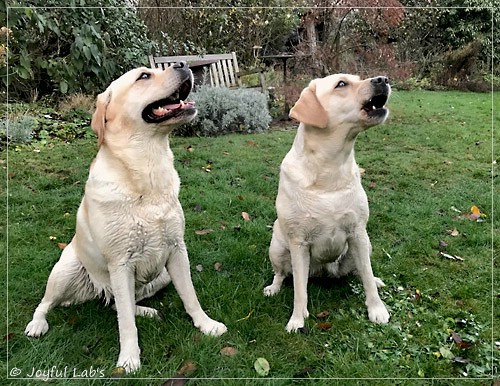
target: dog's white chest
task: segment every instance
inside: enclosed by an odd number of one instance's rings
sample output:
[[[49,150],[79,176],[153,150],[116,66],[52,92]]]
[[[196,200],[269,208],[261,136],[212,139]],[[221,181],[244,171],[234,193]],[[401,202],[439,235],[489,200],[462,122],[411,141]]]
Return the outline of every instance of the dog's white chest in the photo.
[[[136,280],[142,283],[146,283],[154,279],[160,274],[170,255],[183,241],[183,228],[184,224],[182,212],[180,207],[173,208],[162,205],[153,205],[146,208],[136,208],[135,215],[132,214],[128,233],[126,237],[127,250],[126,251],[126,263],[135,267],[136,276]]]

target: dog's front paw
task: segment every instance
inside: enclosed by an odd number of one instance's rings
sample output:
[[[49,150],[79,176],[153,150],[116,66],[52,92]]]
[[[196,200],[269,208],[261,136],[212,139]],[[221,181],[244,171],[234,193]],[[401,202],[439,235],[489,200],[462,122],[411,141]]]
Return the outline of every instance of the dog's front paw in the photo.
[[[368,307],[368,313],[369,319],[371,322],[384,324],[389,322],[390,316],[390,315],[385,306],[381,301],[380,303],[373,306]]]
[[[304,318],[292,317],[294,316],[292,316],[286,326],[286,331],[290,333],[295,332],[304,327]]]
[[[137,354],[120,353],[118,361],[116,367],[125,369],[126,373],[130,373],[135,371],[139,369],[140,367],[140,356],[141,355]]]
[[[209,318],[208,320],[198,327],[200,331],[206,335],[217,336],[219,336],[227,332],[227,327],[222,323],[216,321]]]
[[[273,296],[279,292],[280,290],[280,286],[272,284],[264,288],[263,292],[265,296],[269,296],[267,297]]]
[[[29,336],[30,337],[39,337],[43,335],[48,331],[49,327],[48,322],[44,319],[38,319],[36,320],[34,319],[30,322],[29,322],[25,329],[25,335]]]

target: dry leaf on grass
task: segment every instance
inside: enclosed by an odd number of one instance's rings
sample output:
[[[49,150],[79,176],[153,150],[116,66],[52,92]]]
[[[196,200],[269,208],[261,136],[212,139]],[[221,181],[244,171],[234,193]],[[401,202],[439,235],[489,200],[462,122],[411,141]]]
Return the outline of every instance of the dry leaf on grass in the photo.
[[[326,319],[330,314],[330,312],[325,310],[326,311],[322,311],[315,315],[319,319]]]
[[[223,347],[220,351],[221,355],[232,357],[236,355],[238,352],[238,351],[235,347],[227,346],[225,347]]]
[[[212,229],[204,229],[202,230],[197,230],[196,229],[195,234],[200,235],[204,235],[209,234],[215,231]]]
[[[328,330],[332,328],[332,323],[328,322],[319,322],[317,326],[320,330],[324,331]]]
[[[246,212],[242,212],[241,214],[243,218],[245,221],[249,221],[250,219],[250,217],[248,213]]]

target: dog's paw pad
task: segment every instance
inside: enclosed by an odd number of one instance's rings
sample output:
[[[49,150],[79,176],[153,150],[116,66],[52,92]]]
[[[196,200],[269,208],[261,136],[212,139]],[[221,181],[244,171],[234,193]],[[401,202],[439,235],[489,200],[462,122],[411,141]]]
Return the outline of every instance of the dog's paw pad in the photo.
[[[25,335],[26,335],[30,337],[39,337],[43,335],[48,331],[49,327],[47,322],[44,318],[43,320],[32,320],[26,327],[25,331]]]

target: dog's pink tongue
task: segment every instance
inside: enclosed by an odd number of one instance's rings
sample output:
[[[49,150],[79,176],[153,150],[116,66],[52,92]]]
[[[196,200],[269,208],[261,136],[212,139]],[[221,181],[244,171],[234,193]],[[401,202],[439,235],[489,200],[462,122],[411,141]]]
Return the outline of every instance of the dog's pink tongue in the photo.
[[[187,106],[192,106],[195,104],[194,101],[190,101],[186,102],[182,101],[180,103],[176,104],[168,104],[164,106],[162,106],[156,109],[153,109],[153,113],[157,116],[161,116],[165,115],[171,111],[177,109],[181,108],[185,108]]]
[[[170,104],[163,106],[164,109],[173,110],[178,108],[181,107],[182,104],[178,103],[180,104]]]

